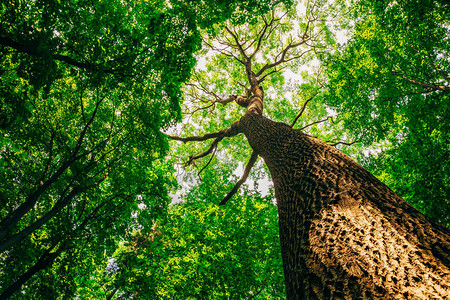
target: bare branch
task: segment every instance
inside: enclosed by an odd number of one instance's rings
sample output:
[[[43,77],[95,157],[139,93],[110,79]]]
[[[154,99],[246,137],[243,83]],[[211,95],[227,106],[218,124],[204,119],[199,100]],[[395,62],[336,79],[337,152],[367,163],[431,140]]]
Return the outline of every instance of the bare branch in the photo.
[[[279,72],[286,68],[285,66],[283,67],[282,67],[278,69],[276,69],[276,68],[259,79],[258,80],[258,84],[262,83],[266,78],[272,74]]]
[[[217,103],[221,104],[225,106],[227,104],[236,100],[237,96],[236,95],[232,95],[227,98],[225,99],[219,99],[214,102]]]
[[[216,149],[217,145],[223,138],[227,137],[231,137],[236,135],[242,132],[242,129],[238,120],[232,124],[230,128],[224,129],[220,131],[206,134],[202,136],[185,137],[181,137],[169,135],[166,136],[171,139],[181,141],[185,143],[189,141],[203,141],[208,139],[215,138],[214,140],[208,149],[202,153],[195,155],[191,155],[186,165],[189,165],[193,163],[193,161],[206,156],[211,153]]]
[[[328,145],[332,146],[336,146],[340,144],[348,146],[350,146],[358,142],[356,139],[355,141],[351,142],[347,142],[343,141],[335,142],[331,144]],[[328,143],[333,141],[326,141]]]
[[[236,60],[242,64],[245,65],[245,62],[237,57],[230,51],[226,49],[221,49],[216,47],[209,43],[204,39],[203,40],[204,44],[210,48],[210,49],[218,52],[224,55],[232,58]]]
[[[306,27],[302,35],[302,40],[306,40],[308,38],[308,34],[309,28],[311,24],[314,20],[310,19],[308,19],[308,21],[306,25]]]
[[[284,62],[289,62],[293,60],[299,59],[300,58],[306,54],[313,51],[316,53],[320,53],[316,51],[316,48],[318,47],[313,46],[309,46],[312,48],[310,49],[309,49],[305,51],[304,51],[297,55],[284,60]]]
[[[203,107],[199,107],[190,112],[187,111],[183,113],[186,115],[191,115],[191,116],[197,112],[200,111],[208,109],[212,107],[213,107],[212,109],[213,111],[215,107],[215,103],[214,102],[209,105]]]
[[[322,120],[311,123],[299,129],[299,130],[303,130],[316,124],[317,124],[325,122],[330,119],[332,120],[332,117],[328,116],[328,117]]]
[[[195,87],[194,88],[203,92],[206,94],[207,94],[214,97],[216,100],[221,98],[217,95],[217,94],[211,91],[206,87],[203,85],[199,83],[198,85],[194,83],[186,83],[187,86]]]
[[[267,29],[272,27],[274,20],[275,22],[274,16],[272,11],[272,17],[269,23],[267,21],[265,17],[263,15],[263,19],[265,24],[259,34],[259,36],[252,44],[257,40],[257,44],[255,49],[253,53],[250,55],[249,59],[251,59],[256,55],[260,48],[261,44],[262,41],[266,33]]]
[[[240,53],[244,58],[245,62],[248,62],[249,60],[249,59],[241,45],[238,39],[237,34],[233,32],[233,31],[228,28],[228,26],[225,26],[225,28],[230,35],[232,36],[235,41],[236,45],[237,46]],[[245,66],[245,63],[244,64]]]
[[[238,181],[232,189],[222,200],[219,204],[220,205],[225,205],[230,198],[234,195],[242,184],[247,180],[248,176],[258,157],[258,155],[254,150],[244,170],[244,173],[240,180]]]
[[[262,75],[266,70],[273,68],[283,63],[299,58],[312,50],[310,49],[301,53],[300,54],[286,60],[286,56],[289,50],[298,47],[306,42],[306,40],[302,40],[301,42],[295,43],[296,44],[291,43],[284,48],[279,54],[277,54],[275,62],[270,63],[266,63],[256,74],[256,78]]]
[[[216,137],[208,149],[202,153],[195,155],[191,155],[185,165],[188,166],[192,164],[193,162],[193,161],[206,156],[216,150],[217,146],[218,143],[225,137],[225,133],[222,133],[220,136]]]
[[[203,171],[204,170],[208,167],[215,155],[215,153],[217,149],[217,146],[213,151],[211,157],[207,163],[197,174],[197,176],[201,176],[200,175]]]
[[[426,83],[408,78],[407,76],[399,74],[396,70],[394,70],[391,72],[395,75],[400,77],[413,84],[421,87],[428,92],[439,91],[437,90],[446,91],[450,91],[450,86],[446,85],[438,84],[433,84]]]
[[[211,110],[215,109],[216,104],[221,104],[225,106],[229,103],[234,101],[237,97],[235,95],[231,95],[225,99],[220,97],[216,93],[212,92],[209,88],[200,83],[200,80],[197,79],[197,83],[188,83],[185,85],[190,86],[199,91],[205,94],[212,96],[216,100],[211,100],[206,98],[202,95],[197,94],[193,92],[187,94],[191,97],[197,100],[197,104],[199,102],[206,103],[210,104],[203,107],[199,107],[195,108],[192,112],[186,112],[186,114],[193,115],[195,112],[207,109],[212,108]],[[196,101],[191,101],[194,102]]]
[[[184,143],[186,143],[192,141],[204,141],[209,139],[216,138],[224,134],[224,132],[228,129],[223,129],[223,130],[216,132],[212,133],[208,133],[202,136],[181,137],[177,136],[169,135],[167,135],[167,137],[173,140],[181,141]]]
[[[297,121],[302,115],[305,110],[307,105],[316,95],[313,96],[306,100],[301,109],[300,110],[299,114],[297,115],[291,124],[292,129],[293,127]]]
[[[244,87],[245,93],[247,98],[251,97],[251,87],[250,89],[246,87],[247,86],[238,81],[237,84],[241,86],[243,89]],[[239,96],[236,96],[236,100],[238,97]]]

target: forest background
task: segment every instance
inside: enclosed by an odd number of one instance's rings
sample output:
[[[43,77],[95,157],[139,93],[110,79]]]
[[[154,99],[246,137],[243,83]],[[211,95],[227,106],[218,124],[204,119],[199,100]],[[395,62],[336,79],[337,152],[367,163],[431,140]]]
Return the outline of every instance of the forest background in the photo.
[[[242,68],[231,55],[227,43],[234,34],[244,39],[261,36],[258,63],[262,67],[290,44],[282,65],[268,73],[262,84],[266,94],[265,111],[274,121],[287,123],[344,151],[411,204],[438,223],[450,227],[449,136],[449,70],[450,6],[443,1],[311,1],[296,3],[289,1],[232,1],[220,3],[213,1],[29,1],[11,0],[1,6],[0,41],[1,60],[0,163],[0,297],[64,299],[180,298],[184,299],[285,298],[275,201],[272,190],[261,193],[261,182],[271,181],[262,161],[257,162],[247,181],[224,207],[217,205],[239,180],[252,151],[242,135],[222,141],[209,156],[194,160],[188,158],[205,151],[210,144],[170,142],[166,134],[185,136],[202,134],[227,128],[242,115],[242,108],[223,104],[222,100],[245,91]],[[308,43],[294,47],[296,36],[308,33]],[[271,29],[271,35],[261,35],[264,26]]]

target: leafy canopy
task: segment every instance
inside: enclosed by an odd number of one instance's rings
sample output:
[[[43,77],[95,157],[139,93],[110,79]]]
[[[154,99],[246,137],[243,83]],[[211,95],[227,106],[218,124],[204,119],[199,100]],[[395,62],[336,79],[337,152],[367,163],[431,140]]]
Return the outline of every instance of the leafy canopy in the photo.
[[[91,263],[113,253],[119,241],[138,227],[150,225],[152,219],[165,213],[170,199],[168,194],[175,184],[172,167],[164,158],[169,146],[160,131],[180,119],[180,103],[183,99],[182,84],[188,80],[195,61],[193,54],[200,46],[199,27],[206,27],[231,17],[237,11],[241,21],[250,20],[254,11],[268,9],[272,1],[247,1],[248,8],[236,1],[229,1],[224,5],[211,1],[39,1],[10,0],[0,5],[0,49],[1,53],[0,86],[0,177],[0,255],[1,259],[0,284],[5,297],[23,288],[24,297],[68,298],[76,294],[75,278],[98,268]],[[145,210],[138,209],[138,204],[145,205]]]

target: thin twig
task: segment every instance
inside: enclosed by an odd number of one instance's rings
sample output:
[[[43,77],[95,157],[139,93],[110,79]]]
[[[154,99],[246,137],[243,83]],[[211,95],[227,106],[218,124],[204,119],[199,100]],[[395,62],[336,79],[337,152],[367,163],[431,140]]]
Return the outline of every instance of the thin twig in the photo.
[[[356,140],[352,142],[348,142],[342,141],[336,142],[332,144],[329,144],[332,146],[336,146],[340,144],[348,146],[350,146],[358,142],[357,140]],[[330,142],[332,141],[327,141],[327,143]]]
[[[332,120],[332,117],[328,116],[328,117],[322,120],[311,123],[299,129],[299,130],[303,130],[313,125],[317,124],[322,123],[330,119]]]
[[[222,200],[219,204],[220,205],[225,205],[228,200],[235,194],[241,185],[245,182],[248,177],[248,176],[258,157],[258,155],[254,150],[245,168],[244,173],[240,180],[236,183],[232,189]]]
[[[201,177],[200,176],[200,175],[203,171],[204,170],[208,167],[215,155],[217,148],[218,147],[215,147],[212,153],[211,157],[205,166],[198,172],[197,176]]]
[[[317,95],[315,95],[306,100],[306,102],[305,102],[300,110],[299,114],[297,115],[291,124],[291,128],[293,128],[293,127],[297,121],[302,115],[306,108],[306,105]]]

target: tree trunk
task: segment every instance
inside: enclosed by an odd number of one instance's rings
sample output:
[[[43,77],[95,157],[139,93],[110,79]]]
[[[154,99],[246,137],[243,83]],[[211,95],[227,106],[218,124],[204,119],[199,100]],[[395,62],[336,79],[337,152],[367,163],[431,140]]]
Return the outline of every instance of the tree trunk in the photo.
[[[8,287],[4,290],[2,294],[0,294],[0,299],[7,299],[11,297],[15,293],[19,291],[22,286],[26,282],[39,271],[44,269],[51,265],[56,258],[62,253],[61,248],[55,252],[51,252],[55,245],[46,250],[44,253],[39,259],[29,270],[24,273]]]
[[[262,157],[269,168],[274,183],[279,215],[279,228],[283,263],[288,299],[371,299],[375,298],[390,299],[440,299],[450,296],[450,232],[443,227],[434,224],[359,165],[336,149],[285,124],[274,122],[257,114],[248,112],[240,119],[240,124],[253,150]]]

